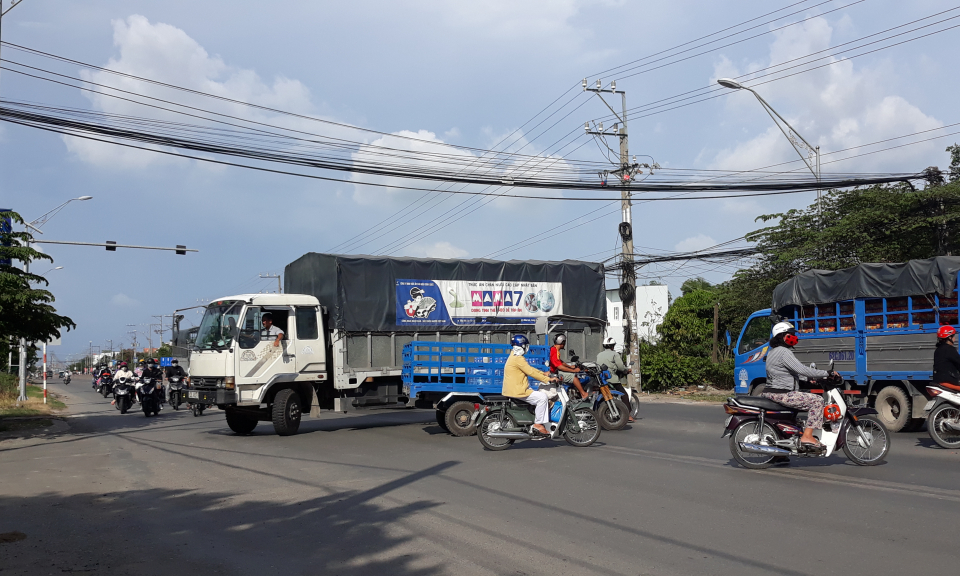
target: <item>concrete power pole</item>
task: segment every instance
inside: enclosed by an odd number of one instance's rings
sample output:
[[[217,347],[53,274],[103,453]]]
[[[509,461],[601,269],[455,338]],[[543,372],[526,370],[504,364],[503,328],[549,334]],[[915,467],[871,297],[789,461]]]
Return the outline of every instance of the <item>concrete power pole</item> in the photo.
[[[277,279],[278,283],[278,294],[282,294],[281,276],[279,274],[275,275],[267,274],[260,274],[258,278],[265,279]]]
[[[606,144],[605,138],[609,136],[619,137],[619,168],[613,171],[605,171],[599,174],[602,185],[606,186],[608,176],[612,174],[620,180],[622,218],[618,228],[622,241],[622,256],[620,267],[621,286],[620,293],[625,312],[625,341],[629,343],[629,359],[633,369],[629,382],[636,390],[640,390],[639,351],[636,298],[636,272],[634,262],[634,249],[632,223],[632,204],[629,186],[637,174],[641,172],[641,166],[634,161],[630,163],[627,118],[626,92],[617,90],[615,81],[611,83],[609,88],[603,88],[601,80],[596,80],[596,87],[589,87],[586,78],[582,83],[584,91],[594,92],[599,97],[618,120],[610,129],[604,130],[602,122],[591,127],[589,122],[585,123],[585,133],[599,138],[600,142],[612,153],[617,153]],[[602,93],[620,94],[622,107],[620,114],[603,98]]]

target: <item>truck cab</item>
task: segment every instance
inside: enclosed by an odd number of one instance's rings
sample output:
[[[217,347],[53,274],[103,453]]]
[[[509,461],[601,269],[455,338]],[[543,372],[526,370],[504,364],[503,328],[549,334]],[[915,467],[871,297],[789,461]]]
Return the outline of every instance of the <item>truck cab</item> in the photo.
[[[302,413],[316,404],[315,384],[323,382],[328,378],[327,362],[328,352],[323,323],[322,308],[314,296],[286,294],[255,294],[232,296],[217,300],[208,305],[200,325],[190,357],[191,386],[187,394],[188,403],[215,404],[226,411],[228,425],[239,433],[250,433],[259,421],[272,421],[277,432],[284,436],[297,431]],[[269,318],[276,330],[267,331],[264,318]],[[278,343],[276,333],[282,333]]]
[[[771,317],[771,309],[763,309],[751,314],[740,333],[735,347],[735,393],[740,394],[746,394],[755,395],[760,393],[766,380],[765,358],[769,348],[769,340],[773,325]]]

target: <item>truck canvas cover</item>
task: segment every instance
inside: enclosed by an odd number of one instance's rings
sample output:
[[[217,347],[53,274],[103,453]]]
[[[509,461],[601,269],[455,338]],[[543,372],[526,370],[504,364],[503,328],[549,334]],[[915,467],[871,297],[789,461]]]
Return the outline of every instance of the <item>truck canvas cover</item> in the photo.
[[[785,307],[827,303],[864,298],[889,298],[930,294],[951,295],[956,286],[957,274],[960,269],[960,257],[941,256],[927,259],[911,260],[905,263],[867,263],[838,271],[812,270],[804,272],[777,286],[773,293],[772,310],[779,310]]]
[[[498,325],[528,324],[531,330],[537,317],[556,316],[599,319],[601,324],[606,317],[605,274],[603,264],[572,261],[557,262],[432,259],[342,255],[308,253],[285,267],[284,278],[285,292],[313,295],[326,307],[332,327],[349,332],[487,331]],[[573,329],[584,324],[565,320],[565,325]]]

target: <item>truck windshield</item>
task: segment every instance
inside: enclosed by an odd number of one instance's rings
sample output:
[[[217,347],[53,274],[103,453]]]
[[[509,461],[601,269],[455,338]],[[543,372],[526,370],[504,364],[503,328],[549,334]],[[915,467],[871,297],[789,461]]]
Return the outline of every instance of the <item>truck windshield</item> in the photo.
[[[772,328],[772,323],[769,317],[754,317],[743,329],[738,350],[738,354],[744,354],[765,344],[769,341]]]
[[[207,307],[197,332],[195,349],[202,350],[212,350],[226,348],[236,336],[239,316],[243,306],[243,301],[219,301]]]

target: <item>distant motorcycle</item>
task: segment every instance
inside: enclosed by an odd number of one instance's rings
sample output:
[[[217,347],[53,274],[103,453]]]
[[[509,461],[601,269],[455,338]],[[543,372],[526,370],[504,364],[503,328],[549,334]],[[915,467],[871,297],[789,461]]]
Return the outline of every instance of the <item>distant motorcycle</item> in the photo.
[[[115,407],[119,410],[121,414],[126,414],[133,403],[134,385],[127,377],[120,377],[115,382],[113,391]]]
[[[960,447],[960,392],[949,389],[945,386],[936,384],[927,386],[927,392],[933,397],[924,408],[927,415],[927,426],[929,435],[939,446],[949,449],[955,449]]]
[[[142,377],[137,385],[137,391],[141,406],[145,416],[148,417],[152,414],[157,416],[160,411],[161,396],[160,391],[162,384],[154,379],[147,377]]]
[[[104,373],[97,381],[97,390],[105,399],[112,393],[113,387],[113,379],[111,373]]]
[[[184,382],[180,376],[172,376],[168,378],[169,385],[168,402],[174,410],[179,410],[179,406],[184,402]]]
[[[63,380],[63,384],[65,385],[69,385],[71,381],[71,376],[68,374],[64,376]]]

